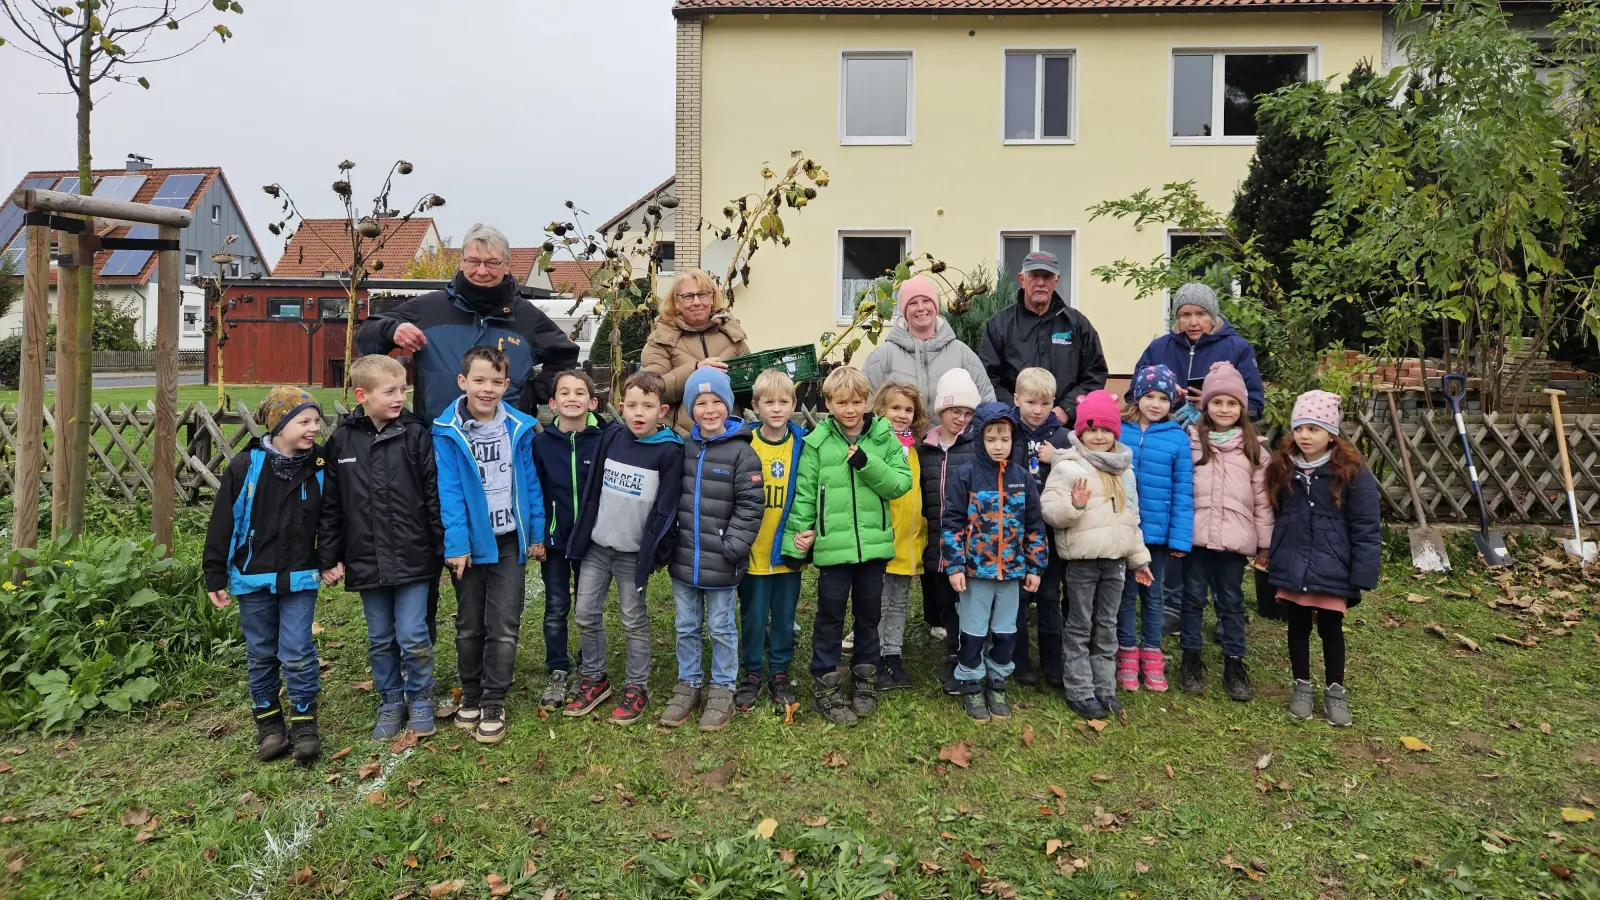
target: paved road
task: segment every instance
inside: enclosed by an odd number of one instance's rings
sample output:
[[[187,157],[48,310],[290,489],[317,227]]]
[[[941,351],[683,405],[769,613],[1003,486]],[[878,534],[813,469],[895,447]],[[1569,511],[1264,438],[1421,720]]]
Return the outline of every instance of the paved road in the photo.
[[[134,388],[155,386],[155,372],[96,372],[93,376],[95,386],[99,388]],[[203,373],[198,371],[179,372],[178,385],[195,385],[203,383]],[[54,390],[56,379],[52,373],[46,376],[46,390]]]

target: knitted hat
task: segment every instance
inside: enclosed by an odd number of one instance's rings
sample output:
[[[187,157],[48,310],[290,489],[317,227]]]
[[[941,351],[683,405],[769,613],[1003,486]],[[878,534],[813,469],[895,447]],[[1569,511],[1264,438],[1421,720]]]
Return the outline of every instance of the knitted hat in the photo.
[[[273,388],[259,404],[257,410],[257,418],[266,429],[269,437],[275,437],[286,424],[307,408],[316,408],[321,413],[319,402],[303,388],[282,385]]]
[[[1160,363],[1140,368],[1135,374],[1128,396],[1135,402],[1152,391],[1160,391],[1166,395],[1170,403],[1176,403],[1178,394],[1177,378],[1170,368]]]
[[[1099,427],[1107,429],[1120,439],[1122,426],[1120,404],[1113,393],[1103,390],[1097,390],[1079,396],[1077,400],[1074,432],[1080,438],[1089,427]]]
[[[1248,407],[1248,394],[1243,378],[1235,367],[1230,362],[1220,361],[1213,364],[1205,379],[1202,389],[1200,408],[1202,412],[1207,408],[1211,399],[1218,396],[1227,396],[1236,399],[1242,407]]]
[[[937,309],[939,296],[937,286],[933,279],[925,274],[918,274],[906,280],[900,287],[896,310],[897,317],[904,319],[906,305],[909,299],[916,297],[925,297],[932,300]]]
[[[1334,393],[1314,389],[1299,396],[1293,407],[1291,427],[1296,428],[1302,425],[1313,425],[1323,428],[1335,436],[1339,436],[1341,429],[1341,397]]]
[[[710,365],[695,370],[684,384],[683,406],[692,412],[695,401],[701,394],[710,393],[722,400],[729,416],[734,415],[735,405],[729,376],[723,371]]]
[[[1220,307],[1215,293],[1212,288],[1205,284],[1197,282],[1192,282],[1182,286],[1172,293],[1169,302],[1169,316],[1175,327],[1177,323],[1179,310],[1184,306],[1196,306],[1202,308],[1215,320],[1221,320]]]
[[[944,409],[957,407],[975,409],[981,403],[981,397],[971,374],[960,367],[947,370],[939,379],[935,392],[934,415],[939,415]]]

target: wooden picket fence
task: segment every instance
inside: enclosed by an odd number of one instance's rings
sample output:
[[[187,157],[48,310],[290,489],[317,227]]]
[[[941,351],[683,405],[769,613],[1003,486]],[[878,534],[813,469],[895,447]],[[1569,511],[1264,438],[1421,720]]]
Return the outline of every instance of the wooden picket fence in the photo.
[[[1492,518],[1497,522],[1561,524],[1568,520],[1552,418],[1548,413],[1468,415],[1468,432]],[[1404,415],[1398,434],[1408,443],[1428,519],[1449,523],[1475,523],[1478,513],[1452,417],[1442,412],[1413,411]],[[233,410],[219,413],[196,401],[178,415],[177,496],[182,503],[197,503],[209,497],[230,460],[264,432],[251,411],[242,404]],[[91,475],[93,491],[131,501],[148,500],[152,484],[150,461],[155,416],[153,405],[108,407],[92,406]],[[1380,406],[1356,410],[1346,419],[1345,433],[1365,453],[1382,489],[1386,519],[1400,525],[1415,518],[1403,473],[1396,428]],[[1581,520],[1592,523],[1600,519],[1600,416],[1571,416],[1566,421]],[[0,403],[0,495],[13,490],[16,407]],[[50,483],[54,422],[47,407],[43,480]],[[808,428],[825,417],[825,411],[809,405],[797,409],[793,420]],[[329,431],[346,410],[338,403],[327,421]]]

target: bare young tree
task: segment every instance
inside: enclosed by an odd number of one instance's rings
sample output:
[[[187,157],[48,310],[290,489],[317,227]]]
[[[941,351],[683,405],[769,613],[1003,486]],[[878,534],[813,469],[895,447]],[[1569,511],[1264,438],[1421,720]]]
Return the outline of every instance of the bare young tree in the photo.
[[[91,125],[97,90],[102,92],[116,84],[135,84],[149,90],[151,82],[138,68],[187,55],[215,36],[225,43],[233,33],[220,21],[193,38],[194,19],[204,13],[243,14],[243,6],[235,0],[61,0],[54,4],[40,0],[0,0],[0,12],[16,36],[11,42],[0,36],[0,48],[9,48],[59,69],[77,102],[76,129],[78,192],[84,196],[93,193]],[[55,474],[70,481],[63,538],[81,531],[87,462],[93,362],[91,349],[93,303],[79,302],[77,322],[58,322],[59,329],[76,334],[79,351],[68,472]],[[78,268],[78,297],[91,298],[94,294],[94,266],[85,265]],[[169,36],[180,31],[184,33],[174,42]]]

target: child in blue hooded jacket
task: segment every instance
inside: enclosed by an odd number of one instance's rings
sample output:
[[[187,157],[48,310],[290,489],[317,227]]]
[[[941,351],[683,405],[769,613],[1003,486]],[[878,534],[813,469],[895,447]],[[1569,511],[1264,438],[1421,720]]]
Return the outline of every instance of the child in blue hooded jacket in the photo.
[[[506,734],[505,699],[511,683],[525,594],[524,568],[527,558],[545,558],[545,510],[533,457],[534,420],[501,402],[509,383],[506,355],[494,347],[473,347],[464,354],[458,384],[465,395],[434,420],[433,430],[447,566],[452,574],[457,599],[456,644],[463,702],[454,714],[458,727],[471,730],[479,743],[497,744]]]
[[[1159,364],[1138,369],[1128,392],[1137,402],[1124,414],[1123,442],[1130,448],[1138,492],[1141,530],[1151,558],[1152,585],[1143,586],[1133,579],[1126,580],[1118,620],[1117,680],[1122,691],[1136,691],[1142,681],[1146,689],[1163,693],[1167,688],[1161,644],[1164,616],[1164,581],[1167,565],[1178,565],[1191,548],[1194,519],[1193,464],[1187,431],[1170,416],[1179,394],[1178,378],[1167,366]]]

